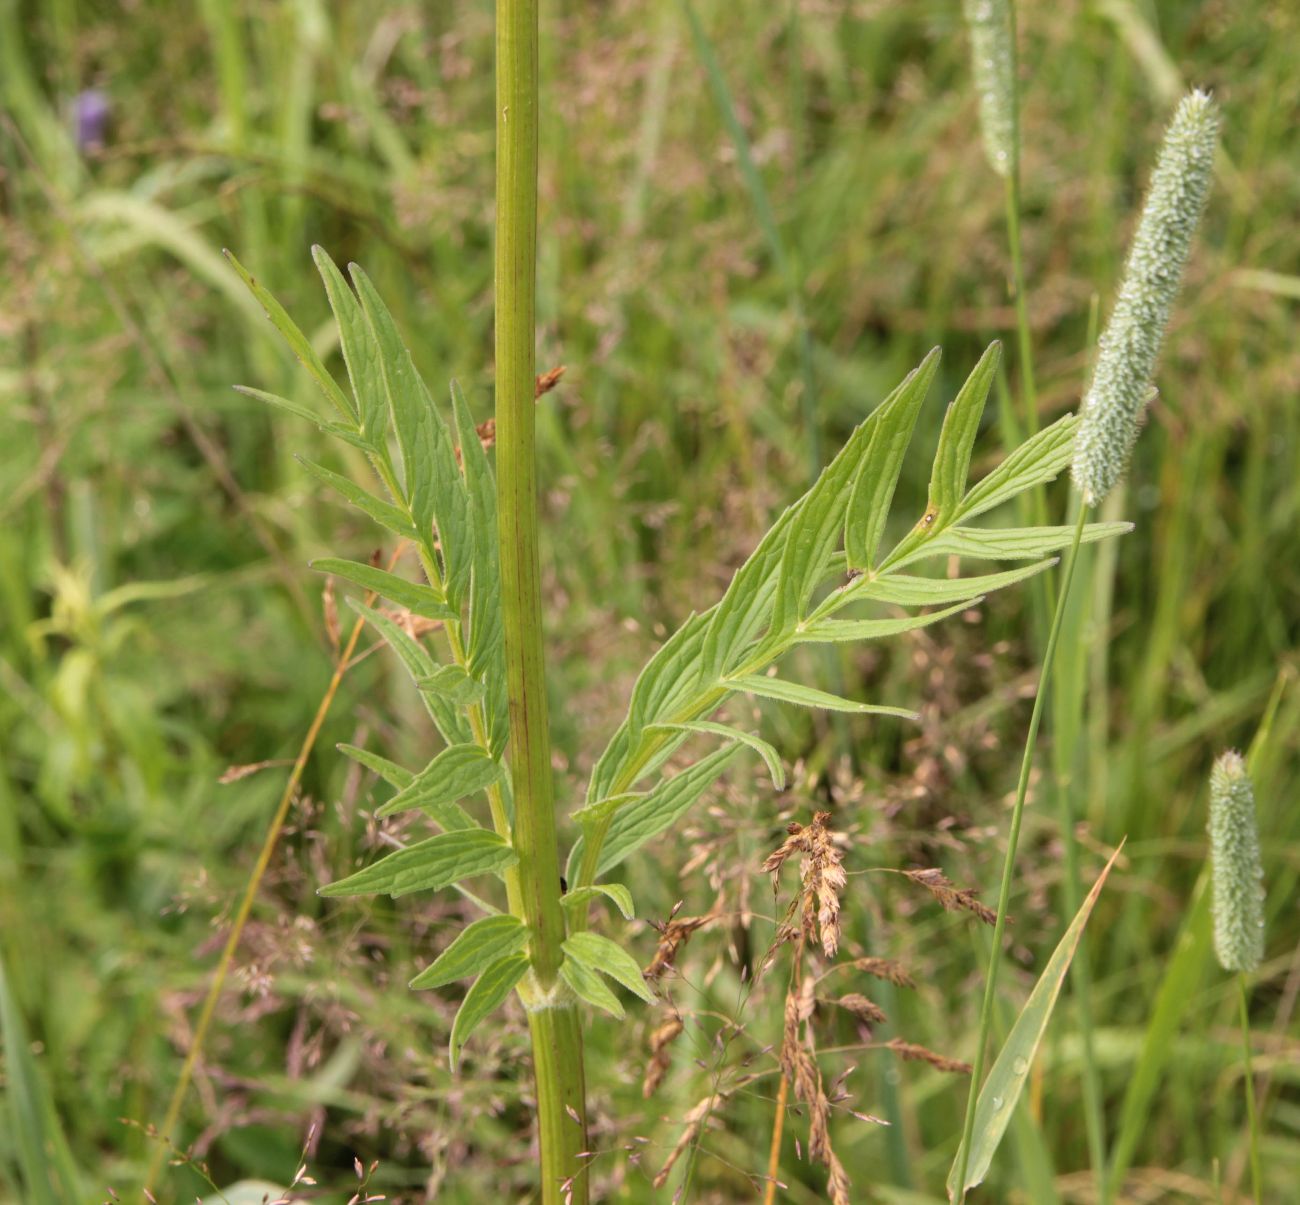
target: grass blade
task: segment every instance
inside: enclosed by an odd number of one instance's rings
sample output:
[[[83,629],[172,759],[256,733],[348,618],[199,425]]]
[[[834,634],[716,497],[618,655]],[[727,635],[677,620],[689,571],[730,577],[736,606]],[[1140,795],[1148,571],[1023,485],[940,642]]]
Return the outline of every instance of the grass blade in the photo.
[[[1064,982],[1066,974],[1085,927],[1107,878],[1119,854],[1118,848],[1104,868],[1050,958],[1014,1024],[980,1091],[976,1107],[970,1154],[963,1191],[980,1184],[986,1175],[1013,1113]],[[960,1194],[956,1183],[961,1157],[960,1150],[949,1175],[948,1191],[951,1200]]]

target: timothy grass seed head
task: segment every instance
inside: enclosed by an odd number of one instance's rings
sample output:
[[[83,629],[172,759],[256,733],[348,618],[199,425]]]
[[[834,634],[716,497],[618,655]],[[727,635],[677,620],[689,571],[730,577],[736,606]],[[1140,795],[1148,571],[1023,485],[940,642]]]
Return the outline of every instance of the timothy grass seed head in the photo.
[[[1253,788],[1242,755],[1232,750],[1219,756],[1211,772],[1209,822],[1212,872],[1214,939],[1217,957],[1225,970],[1248,972],[1257,968],[1264,953],[1264,935],[1262,871]]]
[[[1013,170],[1017,132],[1015,85],[1015,58],[1012,40],[1012,21],[1008,0],[963,0],[963,10],[970,34],[973,79],[978,98],[981,131],[989,163],[996,173],[1005,178]]]
[[[1084,403],[1074,453],[1073,480],[1088,504],[1099,504],[1124,474],[1140,426],[1165,329],[1180,287],[1183,272],[1211,184],[1219,121],[1217,106],[1207,93],[1197,90],[1182,99],[1164,137],[1141,218],[1131,246],[1116,304],[1101,338],[1094,375]]]

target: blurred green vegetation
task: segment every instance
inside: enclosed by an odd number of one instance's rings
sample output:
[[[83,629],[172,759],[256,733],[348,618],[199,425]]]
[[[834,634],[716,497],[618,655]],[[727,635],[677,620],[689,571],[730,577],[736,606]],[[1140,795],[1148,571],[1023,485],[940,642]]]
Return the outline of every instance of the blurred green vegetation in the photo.
[[[220,786],[226,767],[292,758],[330,676],[332,655],[313,555],[369,556],[379,537],[305,477],[293,455],[338,461],[319,433],[232,391],[240,382],[310,401],[310,387],[218,253],[231,246],[337,362],[308,245],[362,262],[394,309],[430,382],[460,378],[481,418],[491,413],[492,18],[490,4],[0,1],[0,923],[0,1019],[4,1046],[0,1200],[134,1200],[218,947],[288,769],[275,765]],[[825,454],[934,343],[946,353],[939,394],[947,401],[989,338],[1011,333],[1001,187],[983,160],[957,1],[695,5],[717,77],[679,5],[545,5],[538,362],[568,369],[539,411],[551,684],[560,796],[568,809],[656,639],[715,598],[774,510],[802,490],[814,434]],[[1231,982],[1214,967],[1197,885],[1205,853],[1203,781],[1214,754],[1255,739],[1269,902],[1268,956],[1253,997],[1270,1200],[1300,1181],[1300,979],[1297,636],[1300,632],[1300,242],[1300,18],[1287,4],[1101,0],[1022,8],[1024,248],[1043,421],[1076,405],[1087,368],[1091,308],[1107,309],[1157,133],[1183,84],[1213,87],[1225,113],[1222,170],[1165,351],[1157,401],[1118,511],[1138,530],[1089,561],[1097,606],[1078,615],[1067,683],[1092,682],[1080,754],[1056,765],[1082,782],[1088,879],[1122,836],[1129,841],[1090,927],[1103,1085],[1136,1200],[1208,1200],[1243,1176],[1245,1145]],[[640,1099],[650,1012],[590,1022],[595,1164],[600,1199],[642,1201],[689,1108],[779,1037],[785,964],[742,990],[778,910],[757,867],[789,819],[828,805],[850,835],[846,949],[903,961],[918,990],[862,986],[891,1016],[876,1032],[968,1057],[985,935],[877,868],[941,866],[962,887],[993,883],[1035,657],[1030,589],[896,644],[846,652],[836,669],[849,693],[922,709],[920,729],[856,719],[840,726],[764,708],[763,728],[797,767],[792,790],[776,798],[754,767],[627,873],[643,917],[725,912],[685,948],[673,994],[688,1023],[660,1093]],[[376,846],[373,784],[332,748],[346,740],[422,765],[431,742],[400,673],[381,651],[346,676],[256,910],[177,1139],[215,1184],[292,1178],[302,1152],[330,1202],[353,1192],[355,1153],[390,1200],[526,1199],[532,1179],[523,1027],[475,1036],[464,1075],[451,1078],[443,1049],[457,994],[409,993],[405,982],[438,946],[449,898],[323,906],[313,890]],[[851,1107],[893,1122],[885,1129],[837,1108],[834,1139],[862,1201],[936,1201],[956,1143],[965,1082],[870,1047],[860,1023],[830,1012],[822,1027],[828,1082],[852,1063]],[[1067,1000],[992,1180],[988,1200],[1090,1199],[1073,1016]],[[1060,856],[1046,770],[1029,811],[1005,994],[1010,1017],[1060,931]],[[730,1094],[686,1169],[690,1200],[749,1200],[766,1162],[776,1076]],[[75,99],[94,89],[110,102],[102,144],[77,146]],[[980,463],[994,462],[1017,407],[1011,356],[1000,425],[991,414]],[[823,1171],[786,1155],[789,1201],[819,1200]],[[160,1200],[189,1200],[212,1190],[193,1165],[171,1170]],[[900,485],[901,512],[922,502],[929,458],[917,456]],[[640,922],[624,938],[648,962],[656,935]],[[921,443],[938,433],[938,398],[922,418]],[[718,81],[749,146],[739,152]]]

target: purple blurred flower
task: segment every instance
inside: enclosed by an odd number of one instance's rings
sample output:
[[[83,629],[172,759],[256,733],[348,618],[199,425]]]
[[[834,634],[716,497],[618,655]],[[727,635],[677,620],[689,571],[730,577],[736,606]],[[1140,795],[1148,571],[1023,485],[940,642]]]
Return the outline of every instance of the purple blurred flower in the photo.
[[[107,93],[99,89],[89,89],[79,93],[73,100],[72,111],[77,147],[84,151],[104,146],[111,112],[111,103]]]

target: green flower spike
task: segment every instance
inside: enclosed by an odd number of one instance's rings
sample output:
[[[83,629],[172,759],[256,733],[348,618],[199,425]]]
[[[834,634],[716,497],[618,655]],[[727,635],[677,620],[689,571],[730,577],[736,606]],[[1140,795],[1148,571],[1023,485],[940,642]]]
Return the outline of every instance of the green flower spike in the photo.
[[[1094,376],[1084,403],[1073,463],[1073,480],[1088,504],[1099,504],[1123,475],[1139,431],[1163,337],[1178,292],[1194,233],[1204,208],[1212,178],[1219,122],[1217,108],[1209,94],[1196,90],[1182,100],[1166,132],[1140,221],[1132,244],[1116,304],[1101,340]]]
[[[1224,970],[1250,972],[1257,968],[1263,956],[1264,936],[1262,872],[1253,788],[1242,756],[1233,750],[1220,755],[1211,772],[1209,825],[1213,892],[1212,910],[1216,954]]]

